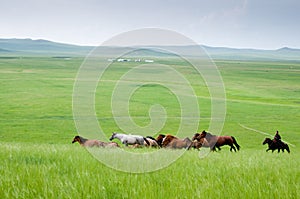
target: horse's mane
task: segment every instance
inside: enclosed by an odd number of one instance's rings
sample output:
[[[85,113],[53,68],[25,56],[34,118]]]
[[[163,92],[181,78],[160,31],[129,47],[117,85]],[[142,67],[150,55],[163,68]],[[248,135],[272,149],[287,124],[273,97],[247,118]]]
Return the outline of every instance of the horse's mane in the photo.
[[[84,138],[80,136],[75,136],[80,139],[81,143],[85,143],[88,139]]]
[[[206,135],[208,137],[212,137],[217,135],[210,134],[212,133],[207,132]]]
[[[161,144],[164,146],[167,146],[172,140],[177,139],[178,139],[178,138],[170,134],[167,134],[164,138]]]
[[[205,131],[205,130],[201,133],[206,135],[204,136],[208,138],[212,137],[217,136],[212,134],[208,132]]]
[[[166,135],[163,134],[159,134],[158,137],[160,137],[164,138]]]
[[[170,134],[167,134],[166,136],[166,140],[167,138],[172,139],[179,139],[175,136]]]
[[[274,141],[270,138],[265,138],[265,141],[269,142],[273,142]]]

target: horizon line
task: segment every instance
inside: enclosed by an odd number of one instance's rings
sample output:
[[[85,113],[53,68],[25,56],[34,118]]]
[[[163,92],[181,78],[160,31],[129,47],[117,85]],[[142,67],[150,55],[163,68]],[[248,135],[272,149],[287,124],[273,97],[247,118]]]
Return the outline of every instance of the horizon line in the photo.
[[[44,41],[56,43],[61,44],[78,46],[85,47],[93,47],[93,48],[101,46],[106,47],[128,47],[141,46],[145,46],[143,45],[139,45],[125,46],[120,45],[120,46],[115,45],[113,46],[95,45],[86,44],[82,44],[70,43],[66,41],[58,41],[47,39],[40,38],[36,39],[30,38],[31,37],[26,37],[20,38],[22,37],[17,37],[5,38],[1,37],[0,40],[23,40],[40,41]],[[269,51],[276,50],[285,49],[296,50],[300,50],[300,47],[294,47],[284,46],[277,48],[264,48],[246,47],[241,47],[223,46],[219,46],[204,44],[198,44],[196,45],[207,47],[216,48],[226,48],[230,49],[247,50],[264,50],[266,51],[271,50]],[[145,45],[146,46],[189,46],[197,46],[195,45]]]

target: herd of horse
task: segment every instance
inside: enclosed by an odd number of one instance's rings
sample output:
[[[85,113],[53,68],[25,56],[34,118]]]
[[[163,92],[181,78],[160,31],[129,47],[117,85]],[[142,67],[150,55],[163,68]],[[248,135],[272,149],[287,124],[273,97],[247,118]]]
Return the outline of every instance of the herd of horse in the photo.
[[[236,140],[233,136],[220,136],[214,135],[204,130],[202,133],[197,133],[193,135],[192,139],[188,138],[181,139],[173,135],[167,134],[159,134],[156,139],[150,136],[143,137],[145,136],[138,135],[124,134],[115,132],[111,134],[110,141],[117,139],[126,146],[130,145],[135,148],[144,147],[164,148],[171,149],[188,149],[193,148],[198,150],[202,147],[206,147],[213,151],[221,150],[222,146],[226,145],[230,146],[230,151],[235,151],[240,150],[240,146]],[[85,147],[98,147],[113,148],[120,147],[118,143],[114,142],[105,142],[97,140],[91,140],[84,138],[80,136],[75,136],[72,142],[73,143],[77,142],[81,145]],[[288,145],[280,140],[280,141],[273,140],[267,137],[262,144],[268,144],[268,148],[266,151],[270,150],[273,152],[276,150],[284,152],[284,150],[290,152]]]

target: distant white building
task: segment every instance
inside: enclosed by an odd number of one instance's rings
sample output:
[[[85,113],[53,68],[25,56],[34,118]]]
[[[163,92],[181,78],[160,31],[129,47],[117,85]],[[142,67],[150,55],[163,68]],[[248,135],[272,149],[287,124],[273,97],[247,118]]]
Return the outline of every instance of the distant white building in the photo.
[[[131,60],[132,59],[128,59],[120,58],[116,60],[119,62],[130,62]]]
[[[153,60],[145,60],[146,63],[153,63],[155,61]]]
[[[132,62],[130,61],[138,62],[142,62],[142,60],[143,59],[139,58],[133,60],[124,58],[113,59],[115,58],[108,58],[107,61],[114,62],[114,61],[121,62]],[[152,63],[155,61],[153,60],[147,59],[145,60],[144,61],[144,62],[148,63]]]

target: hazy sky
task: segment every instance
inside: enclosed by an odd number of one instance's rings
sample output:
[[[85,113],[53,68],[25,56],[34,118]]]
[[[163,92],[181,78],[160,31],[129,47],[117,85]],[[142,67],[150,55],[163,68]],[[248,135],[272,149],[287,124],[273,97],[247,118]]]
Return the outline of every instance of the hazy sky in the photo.
[[[294,48],[300,48],[300,0],[177,0],[81,0],[26,0],[0,0],[0,38],[21,38],[44,39],[60,42],[85,45],[98,45],[115,35],[123,32],[146,27],[162,28],[176,31],[189,37],[200,44],[215,46],[246,48],[274,49],[286,46]]]

